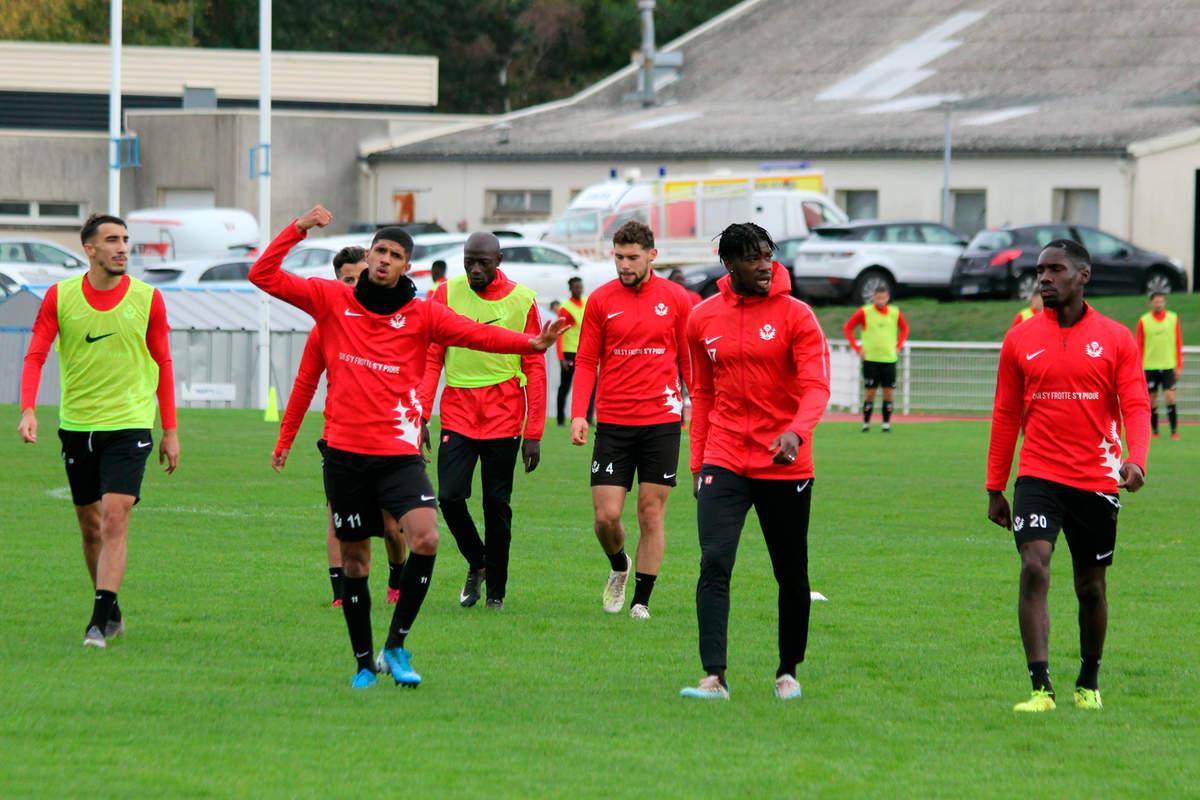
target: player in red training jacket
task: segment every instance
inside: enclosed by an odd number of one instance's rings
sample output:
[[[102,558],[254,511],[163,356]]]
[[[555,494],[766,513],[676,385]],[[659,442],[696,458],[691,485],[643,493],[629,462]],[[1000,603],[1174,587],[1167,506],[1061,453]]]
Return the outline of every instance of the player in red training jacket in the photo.
[[[314,325],[308,336],[280,426],[280,433],[272,455],[272,467],[278,472],[284,468],[295,438],[325,370],[325,364],[322,352],[319,325]],[[389,517],[383,521],[378,534],[383,536],[388,554],[389,576],[388,580],[387,601],[391,605],[398,602],[401,576],[405,559],[405,548],[402,535],[395,520]],[[327,499],[327,523],[326,543],[329,573],[333,595],[332,608],[341,608],[343,601],[344,574],[340,549]],[[333,258],[334,278],[353,287],[366,267],[366,249],[356,246],[343,247]],[[323,434],[317,442],[323,466],[327,442]]]
[[[791,279],[785,267],[771,260],[775,245],[767,231],[752,223],[730,225],[721,235],[717,253],[730,274],[718,280],[719,293],[698,304],[692,312],[687,332],[692,368],[691,470],[696,497],[701,563],[696,599],[701,662],[706,674],[698,686],[683,689],[683,697],[726,700],[729,696],[725,675],[731,574],[746,513],[755,506],[778,584],[778,632],[779,662],[775,677],[775,696],[785,700],[801,696],[795,668],[805,657],[811,599],[807,565],[807,535],[813,482],[812,433],[830,398],[830,367],[827,341],[810,307],[790,295]]]
[[[429,345],[434,342],[488,351],[524,354],[547,350],[561,332],[561,324],[549,324],[535,337],[480,324],[416,296],[415,285],[404,275],[412,249],[412,238],[399,226],[377,230],[367,257],[368,267],[353,287],[332,280],[300,278],[280,269],[283,256],[314,227],[327,226],[333,216],[319,205],[285,228],[256,262],[248,277],[256,286],[312,315],[319,325],[330,391],[327,400],[326,489],[345,568],[343,608],[358,669],[351,686],[365,688],[375,685],[377,670],[388,669],[398,685],[416,686],[421,682],[403,645],[429,587],[437,546],[436,497],[425,470],[421,449],[421,407],[417,394]],[[401,594],[378,665],[373,657],[368,580],[370,556],[369,538],[381,509],[399,521],[410,552],[401,579]]]
[[[588,425],[586,414],[592,390],[596,385],[596,432],[591,470],[595,533],[609,561],[610,571],[601,598],[606,612],[619,613],[623,608],[629,573],[635,571],[635,587],[629,615],[637,620],[649,618],[648,602],[664,555],[665,500],[676,481],[683,402],[680,376],[690,382],[690,365],[686,342],[686,326],[692,303],[682,287],[655,274],[651,265],[657,253],[649,226],[631,219],[612,235],[618,278],[599,287],[588,299],[581,327],[572,402],[571,440],[575,445],[586,445]],[[635,563],[624,551],[626,536],[621,519],[626,497],[632,486],[635,470],[639,481],[637,508],[640,534]]]
[[[1098,674],[1107,625],[1106,570],[1113,562],[1120,488],[1135,492],[1143,485],[1149,438],[1149,400],[1134,340],[1128,328],[1099,314],[1083,300],[1083,291],[1091,276],[1090,253],[1074,240],[1061,239],[1050,242],[1040,253],[1036,273],[1045,311],[1007,333],[1001,349],[987,467],[988,519],[1012,530],[1021,559],[1018,622],[1034,691],[1013,709],[1020,712],[1042,712],[1056,708],[1048,663],[1049,618],[1047,601],[1051,558],[1060,529],[1071,551],[1079,613],[1081,664],[1073,699],[1077,708],[1101,709]],[[1012,510],[1004,496],[1019,431],[1024,434]],[[1128,439],[1128,456],[1123,459],[1121,428]]]

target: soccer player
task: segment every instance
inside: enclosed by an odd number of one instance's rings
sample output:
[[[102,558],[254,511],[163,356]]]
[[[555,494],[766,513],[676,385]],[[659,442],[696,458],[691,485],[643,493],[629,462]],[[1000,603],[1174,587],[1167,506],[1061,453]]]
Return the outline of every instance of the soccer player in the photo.
[[[280,434],[272,456],[272,465],[277,473],[284,468],[294,440],[314,395],[325,366],[322,353],[319,326],[314,325],[307,339],[298,370],[280,426]],[[399,598],[400,582],[405,559],[405,548],[402,535],[395,520],[384,515],[379,535],[383,535],[387,550],[389,570],[387,600],[388,604],[396,604]],[[342,607],[344,576],[341,554],[327,497],[327,513],[328,519],[326,543],[329,572],[333,593],[332,608]],[[351,246],[342,249],[334,256],[333,263],[335,278],[348,285],[354,285],[367,267],[366,251],[363,247]],[[317,442],[323,465],[327,442],[323,435]]]
[[[679,376],[690,382],[690,365],[685,336],[691,303],[682,287],[656,275],[651,267],[657,252],[652,231],[644,223],[628,221],[613,234],[614,256],[618,277],[593,291],[585,310],[576,362],[577,373],[572,400],[571,440],[574,445],[586,445],[588,421],[584,414],[595,385],[597,423],[591,472],[595,532],[611,566],[602,596],[603,608],[610,613],[622,612],[628,579],[635,563],[625,552],[626,534],[620,517],[636,471],[639,483],[637,510],[640,534],[636,555],[635,588],[629,614],[636,619],[649,619],[649,599],[663,559],[665,503],[676,480],[683,401]]]
[[[1014,318],[1012,325],[1009,327],[1014,327],[1031,318],[1043,310],[1043,302],[1040,294],[1036,286],[1035,287],[1029,301],[1029,306],[1019,311]]]
[[[1106,570],[1113,562],[1120,487],[1134,493],[1143,485],[1149,436],[1149,402],[1135,343],[1129,329],[1097,313],[1082,298],[1090,276],[1090,253],[1074,240],[1060,239],[1050,242],[1038,255],[1037,278],[1046,310],[1032,321],[1010,330],[1001,346],[987,469],[988,519],[1012,531],[1021,560],[1018,618],[1033,691],[1030,698],[1015,705],[1015,712],[1040,712],[1055,709],[1055,696],[1049,673],[1049,636],[1048,595],[1051,558],[1060,529],[1065,535],[1072,557],[1080,633],[1081,665],[1073,698],[1077,708],[1100,710],[1098,675],[1107,625]],[[1004,496],[1019,431],[1024,436],[1012,508]],[[1121,427],[1127,436],[1128,456],[1122,461]]]
[[[720,236],[718,254],[729,275],[718,280],[719,292],[695,307],[686,330],[691,353],[693,410],[690,465],[696,498],[701,564],[696,597],[701,662],[706,674],[698,686],[682,689],[681,696],[702,699],[729,699],[725,675],[731,574],[746,513],[755,506],[778,585],[778,665],[775,676],[775,695],[784,700],[801,697],[795,670],[805,657],[811,599],[808,572],[807,537],[813,482],[812,435],[830,397],[829,350],[820,326],[809,305],[791,296],[789,270],[771,260],[775,245],[766,230],[752,223],[729,225]]]
[[[37,443],[36,396],[48,350],[58,336],[61,388],[59,439],[82,539],[83,556],[95,591],[92,615],[85,629],[84,646],[100,648],[126,630],[117,595],[126,569],[127,537],[131,508],[138,502],[146,462],[153,445],[151,433],[157,400],[163,426],[158,459],[169,475],[177,468],[180,452],[177,430],[173,374],[165,306],[161,292],[126,274],[129,238],[124,220],[111,215],[91,215],[79,233],[89,261],[88,272],[50,287],[41,303],[23,365],[20,398],[22,411],[17,431],[25,443]]]
[[[687,289],[683,271],[678,268],[674,268],[671,272],[668,277],[672,281],[684,288],[694,307],[703,300],[702,296],[693,290]]]
[[[438,501],[444,519],[468,564],[468,574],[458,602],[467,608],[479,601],[481,584],[486,581],[486,608],[503,609],[506,593],[512,520],[511,497],[518,448],[527,474],[535,470],[540,460],[540,443],[546,420],[546,365],[542,354],[510,355],[484,353],[459,347],[446,348],[436,343],[429,347],[420,397],[426,415],[430,414],[441,373],[445,370],[446,382],[440,405],[441,438],[438,453]],[[499,268],[502,258],[497,236],[479,231],[468,238],[464,248],[464,274],[438,286],[431,300],[478,322],[536,336],[542,327],[534,291],[511,280]],[[480,464],[485,537],[482,541],[466,502],[470,496],[476,463]]]
[[[1163,389],[1172,440],[1178,440],[1175,383],[1182,373],[1183,358],[1181,330],[1177,314],[1166,309],[1166,296],[1159,291],[1150,295],[1151,310],[1139,318],[1136,331],[1136,341],[1142,356],[1142,366],[1149,393],[1152,437],[1159,438],[1157,398],[1159,389]]]
[[[429,587],[437,548],[436,497],[425,471],[422,455],[422,412],[417,393],[429,343],[469,346],[494,352],[532,353],[546,350],[562,330],[559,324],[548,324],[535,339],[493,326],[483,326],[417,296],[414,284],[404,274],[412,248],[412,238],[399,226],[377,230],[367,257],[368,269],[353,287],[331,280],[301,278],[280,269],[283,256],[314,227],[328,225],[333,216],[319,205],[285,228],[252,267],[249,280],[261,289],[311,314],[321,327],[321,347],[329,378],[325,483],[345,570],[343,610],[357,666],[351,686],[364,688],[375,685],[377,666],[373,653],[368,580],[370,557],[369,538],[381,509],[399,521],[410,553],[401,576],[401,592],[379,663],[400,685],[418,686],[422,679],[413,669],[405,641]]]
[[[560,367],[560,380],[556,400],[557,423],[561,428],[565,423],[566,402],[572,385],[580,336],[580,331],[588,298],[583,293],[583,283],[580,277],[576,276],[568,279],[569,298],[557,308],[557,315],[568,322],[570,326],[557,343],[557,351]],[[594,393],[589,398],[588,421],[593,420],[595,416],[595,398]]]
[[[872,304],[863,306],[855,312],[843,327],[843,333],[856,353],[861,357],[865,391],[864,395],[862,432],[869,432],[877,387],[883,388],[882,432],[889,433],[898,355],[908,335],[908,325],[898,306],[889,305],[890,295],[886,287],[880,286],[873,293]],[[854,329],[862,325],[862,346],[855,340]]]
[[[438,259],[433,262],[431,266],[431,279],[434,287],[426,291],[426,298],[431,298],[438,287],[439,287],[447,281],[446,274],[447,266],[444,260]]]

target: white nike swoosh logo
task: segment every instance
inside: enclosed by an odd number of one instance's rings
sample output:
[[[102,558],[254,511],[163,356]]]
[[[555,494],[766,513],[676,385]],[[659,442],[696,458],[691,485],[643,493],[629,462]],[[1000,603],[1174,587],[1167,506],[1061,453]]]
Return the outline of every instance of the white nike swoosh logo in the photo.
[[[797,493],[803,492],[808,486],[810,482],[808,479],[801,484],[797,485]]]
[[[364,314],[353,312],[347,309],[343,311],[346,316],[353,316],[360,317],[365,316]]]
[[[611,313],[607,315],[607,319],[610,319],[620,315],[624,313],[623,311],[619,311],[617,312]]]
[[[706,345],[718,340],[719,339],[724,337],[722,336],[716,336],[718,337],[706,338],[704,339]]]
[[[1107,552],[1096,556],[1096,560],[1101,560],[1107,557],[1112,555],[1114,551],[1111,550]]]
[[[1033,353],[1027,353],[1025,357],[1027,361],[1037,357],[1039,355],[1045,351],[1045,348],[1040,350]]]
[[[673,473],[669,474],[664,474],[664,479],[670,479],[674,477],[678,473]]]
[[[137,447],[149,447],[151,444],[151,442],[142,442],[141,441],[137,442]]]
[[[435,499],[435,496],[431,496],[421,495],[420,497],[421,501],[430,501]]]

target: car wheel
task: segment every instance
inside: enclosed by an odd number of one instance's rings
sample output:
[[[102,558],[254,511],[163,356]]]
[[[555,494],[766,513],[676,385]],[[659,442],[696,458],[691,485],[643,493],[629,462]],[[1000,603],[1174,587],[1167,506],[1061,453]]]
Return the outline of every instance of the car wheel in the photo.
[[[1152,269],[1147,276],[1143,288],[1144,294],[1159,293],[1168,294],[1172,292],[1174,285],[1170,275],[1162,269]]]
[[[858,300],[860,305],[867,305],[871,304],[874,293],[877,289],[882,287],[888,291],[889,295],[894,295],[895,291],[894,281],[884,270],[877,268],[869,268],[857,277],[854,286],[853,297]]]
[[[1017,299],[1028,300],[1031,296],[1037,285],[1037,280],[1036,273],[1030,269],[1021,273],[1017,278],[1014,284],[1013,293],[1013,299]]]

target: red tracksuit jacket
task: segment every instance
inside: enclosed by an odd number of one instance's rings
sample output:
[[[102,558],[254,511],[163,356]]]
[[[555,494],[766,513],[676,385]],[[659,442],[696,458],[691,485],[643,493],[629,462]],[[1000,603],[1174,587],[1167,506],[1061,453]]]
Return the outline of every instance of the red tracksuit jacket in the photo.
[[[624,287],[618,278],[602,285],[589,298],[585,309],[576,361],[571,409],[572,418],[585,417],[593,387],[597,386],[596,417],[598,422],[625,425],[650,425],[681,421],[683,402],[679,384],[680,375],[690,388],[691,370],[686,339],[686,325],[693,306],[683,287],[651,272],[649,281],[632,288]]]
[[[1150,413],[1147,387],[1141,367],[1141,358],[1129,329],[1086,306],[1084,316],[1072,327],[1060,329],[1056,312],[1050,308],[1008,332],[1002,345],[992,420],[986,489],[1003,491],[1007,487],[1018,430],[1024,433],[1017,476],[1033,476],[1087,491],[1116,492],[1122,458],[1121,423],[1128,440],[1128,460],[1145,471],[1150,431]]]
[[[723,467],[748,478],[785,480],[813,478],[812,434],[830,398],[830,365],[827,341],[809,305],[789,295],[791,283],[786,269],[776,262],[768,296],[740,296],[731,289],[729,275],[718,280],[719,291],[693,308],[687,332],[693,366],[690,469],[695,474],[705,464]],[[781,465],[772,463],[771,441],[788,430],[798,434],[802,442],[795,462]]]

